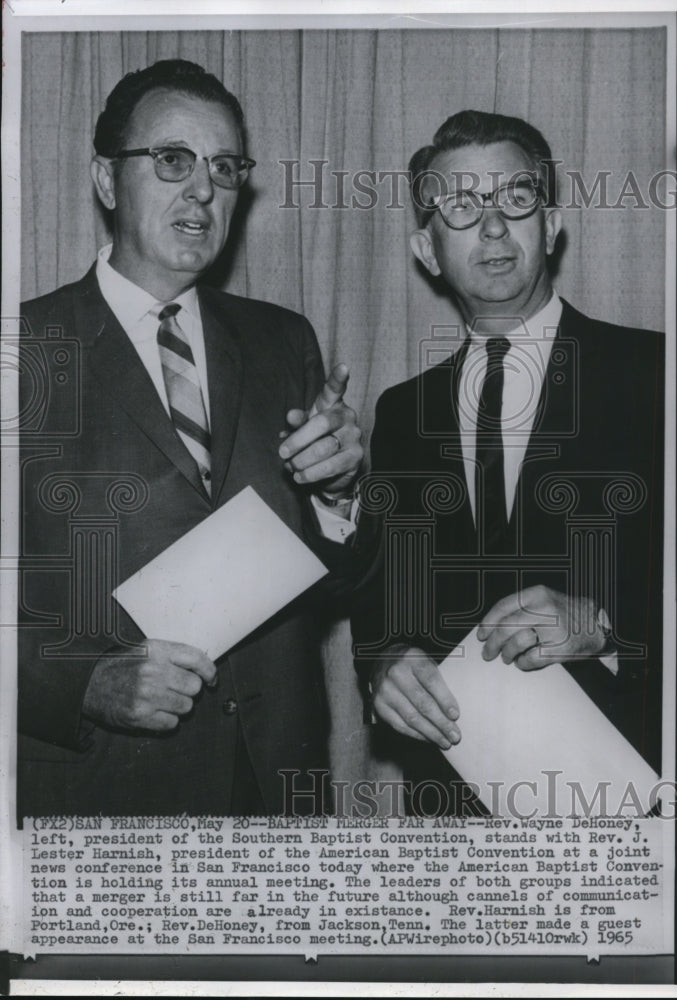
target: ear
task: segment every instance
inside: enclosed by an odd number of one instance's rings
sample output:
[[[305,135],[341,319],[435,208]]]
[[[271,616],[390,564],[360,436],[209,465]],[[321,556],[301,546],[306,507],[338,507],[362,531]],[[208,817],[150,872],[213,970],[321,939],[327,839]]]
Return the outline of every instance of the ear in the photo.
[[[546,245],[546,252],[549,256],[553,252],[557,238],[562,226],[562,219],[560,211],[557,209],[546,210],[545,221]]]
[[[97,155],[92,160],[90,166],[90,172],[98,197],[105,208],[112,211],[116,206],[114,168],[112,159]]]
[[[410,245],[413,252],[416,257],[433,276],[438,276],[441,272],[436,257],[432,237],[429,228],[423,228],[415,231],[410,237]]]

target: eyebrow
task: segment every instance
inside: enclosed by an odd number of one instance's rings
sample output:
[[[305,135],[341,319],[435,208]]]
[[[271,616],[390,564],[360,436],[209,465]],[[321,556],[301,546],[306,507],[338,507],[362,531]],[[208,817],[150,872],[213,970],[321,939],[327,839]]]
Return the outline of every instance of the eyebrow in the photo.
[[[510,180],[491,188],[492,192],[503,188],[512,187],[516,188],[523,187],[531,187],[537,184],[537,179],[524,177],[518,180]],[[489,193],[480,191],[477,186],[466,186],[450,188],[450,193],[469,192],[480,194]]]
[[[149,143],[149,148],[183,148],[193,152],[192,144],[186,140],[180,139],[171,139],[169,140],[157,141]],[[209,155],[224,155],[240,156],[244,155],[231,149],[221,147],[214,153]]]

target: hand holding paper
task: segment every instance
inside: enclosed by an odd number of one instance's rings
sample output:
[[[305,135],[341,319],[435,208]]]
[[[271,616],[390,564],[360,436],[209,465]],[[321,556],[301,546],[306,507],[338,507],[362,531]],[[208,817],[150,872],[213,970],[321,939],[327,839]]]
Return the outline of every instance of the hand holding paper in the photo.
[[[494,655],[489,662],[484,655],[485,646],[474,629],[438,668],[420,649],[404,646],[391,646],[391,657],[376,668],[372,677],[373,708],[377,715],[401,734],[435,743],[460,776],[471,785],[485,806],[497,815],[612,814],[619,808],[629,786],[629,802],[637,816],[651,808],[650,793],[658,776],[560,664],[551,664],[544,670],[521,670]]]
[[[596,606],[592,600],[584,597],[576,598],[544,586],[534,586],[499,600],[486,615],[478,630],[478,637],[484,644],[481,656],[489,661],[500,654],[505,664],[515,663],[521,670],[533,670],[572,659],[599,656],[605,644],[605,638],[597,621]]]
[[[137,656],[132,649],[120,654],[111,653],[100,657],[92,673],[83,703],[83,714],[86,718],[114,729],[130,730],[167,731],[176,727],[181,716],[188,714],[193,707],[193,700],[200,691],[204,682],[210,686],[216,681],[217,673],[214,663],[199,649],[183,644],[151,639],[137,647]]]
[[[456,722],[459,717],[459,708],[456,700],[443,680],[437,666],[422,650],[402,645],[393,645],[390,650],[391,656],[374,670],[371,680],[373,708],[377,715],[401,734],[420,740],[427,740],[436,744],[442,749],[447,749],[461,740],[461,732]]]

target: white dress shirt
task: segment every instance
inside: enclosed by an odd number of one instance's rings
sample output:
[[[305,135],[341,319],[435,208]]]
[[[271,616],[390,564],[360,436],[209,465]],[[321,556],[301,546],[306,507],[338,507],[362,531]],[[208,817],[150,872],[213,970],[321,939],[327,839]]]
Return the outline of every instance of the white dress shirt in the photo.
[[[166,303],[161,302],[114,269],[109,262],[113,244],[106,244],[97,255],[96,274],[102,295],[135,348],[157,391],[166,412],[170,413],[157,339],[159,323],[158,313]],[[182,307],[176,318],[190,344],[203,396],[208,423],[210,418],[209,395],[203,327],[196,288],[192,287],[171,300]],[[355,504],[348,521],[311,496],[322,534],[331,541],[344,542],[355,531]]]
[[[169,415],[169,407],[157,340],[157,335],[159,324],[158,313],[167,303],[161,302],[118,272],[108,263],[113,244],[108,244],[98,252],[96,274],[101,293],[135,348],[155,387],[166,411]],[[208,421],[210,413],[208,383],[203,329],[196,289],[193,287],[171,300],[182,307],[175,318],[188,339],[193,355],[203,397]]]
[[[556,334],[562,310],[562,302],[554,291],[547,304],[536,314],[507,332],[499,335],[509,340],[511,345],[504,359],[504,382],[501,412],[502,437],[503,441],[506,514],[509,521],[512,510],[521,467],[530,438],[554,338]],[[469,330],[470,342],[459,380],[459,424],[466,480],[473,516],[476,520],[475,471],[476,431],[478,406],[487,364],[486,342],[492,337]]]

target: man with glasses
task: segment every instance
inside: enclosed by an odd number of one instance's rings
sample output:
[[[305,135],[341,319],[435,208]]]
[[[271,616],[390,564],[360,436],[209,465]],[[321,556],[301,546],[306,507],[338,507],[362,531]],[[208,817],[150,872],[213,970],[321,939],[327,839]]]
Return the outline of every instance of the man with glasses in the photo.
[[[282,768],[296,773],[299,788],[310,771],[326,768],[328,721],[319,651],[318,608],[307,595],[291,604],[215,663],[194,646],[144,637],[121,608],[115,614],[110,592],[246,486],[253,486],[265,502],[330,565],[346,529],[361,451],[354,412],[342,402],[348,376],[346,365],[336,366],[326,383],[315,335],[305,318],[273,305],[224,294],[198,282],[223,251],[240,190],[255,162],[246,156],[241,106],[214,76],[192,63],[172,59],[128,75],[114,88],[97,123],[91,172],[98,198],[110,216],[113,238],[84,279],[26,304],[22,314],[33,337],[55,329],[79,354],[78,432],[68,436],[58,401],[49,410],[49,422],[24,442],[23,483],[24,522],[19,724],[22,735],[19,790],[21,814],[253,814],[284,811]],[[58,567],[79,519],[89,546],[73,579]],[[116,524],[110,551],[96,549],[96,527],[111,522]],[[77,495],[77,504],[58,502]]]
[[[452,293],[466,327],[452,356],[410,381],[385,391],[378,404],[372,442],[372,477],[363,484],[359,545],[381,536],[382,562],[357,602],[353,622],[357,666],[370,692],[372,712],[407,739],[400,746],[407,777],[437,779],[447,788],[454,774],[431,744],[447,750],[463,738],[463,709],[442,681],[436,665],[477,625],[485,660],[501,657],[507,669],[535,670],[560,661],[655,768],[660,754],[662,531],[663,338],[657,334],[615,326],[587,318],[557,296],[547,268],[563,221],[550,192],[550,150],[541,133],[521,119],[465,110],[449,118],[410,163],[413,199],[419,227],[411,237],[412,250],[425,269]],[[441,806],[453,812],[462,805],[451,795]],[[430,340],[430,352],[439,351],[439,331]]]

